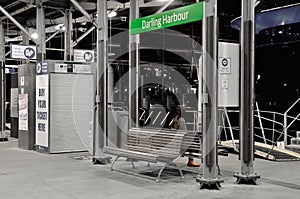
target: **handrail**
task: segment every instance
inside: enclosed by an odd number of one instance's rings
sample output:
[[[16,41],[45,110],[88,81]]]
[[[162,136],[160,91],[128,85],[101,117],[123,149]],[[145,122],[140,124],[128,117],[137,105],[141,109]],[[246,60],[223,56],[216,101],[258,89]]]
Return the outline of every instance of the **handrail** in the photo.
[[[268,141],[274,144],[275,144],[277,143],[269,139],[266,139]],[[254,134],[254,136],[264,139],[266,138],[264,138],[261,136]],[[266,144],[266,143],[265,142],[265,144]]]
[[[289,127],[287,123],[287,114],[300,100],[300,98],[298,98],[288,109],[284,114],[284,146],[286,149],[287,141],[287,131]],[[298,117],[297,115],[296,119]]]
[[[257,109],[259,122],[260,124],[262,134],[264,141],[265,145],[266,143],[266,139],[264,130],[261,119],[260,111],[258,105],[257,101],[255,104]]]
[[[300,100],[300,98],[296,100],[293,104],[294,105],[291,105],[289,109],[284,113],[285,115],[297,104]]]
[[[282,123],[275,121],[271,119],[269,119],[265,117],[262,117],[261,115],[261,119],[265,119],[264,120],[272,122],[282,126],[283,128],[284,125]],[[254,116],[259,117],[257,115]]]
[[[224,113],[227,120],[228,124],[230,128],[229,128],[232,140],[233,146],[235,150],[237,149],[236,145],[234,141],[233,131],[232,130],[231,125],[227,111],[227,110],[224,106]]]
[[[300,98],[299,98],[288,108],[286,112],[282,114],[282,113],[271,111],[267,111],[259,110],[257,106],[257,110],[253,110],[256,114],[253,116],[258,117],[260,123],[260,127],[253,127],[256,129],[260,129],[262,132],[263,136],[261,137],[264,141],[266,144],[266,141],[272,143],[273,147],[274,147],[279,140],[284,139],[284,142],[285,148],[287,144],[287,140],[293,137],[294,136],[288,135],[288,130],[296,120],[298,123],[300,120],[300,112],[296,117],[288,115],[288,113],[291,109],[295,107],[296,104],[300,102]],[[237,131],[239,130],[239,126],[230,126],[228,127],[223,121],[223,128],[225,132],[226,141],[227,139],[228,141],[226,129]],[[265,128],[263,125],[263,121],[268,121],[273,123],[273,127],[271,128]],[[265,132],[263,131],[271,131],[272,133],[272,140],[268,139],[264,136]],[[226,110],[227,114],[232,113],[239,113],[239,110]],[[223,120],[225,120],[225,116],[223,112],[222,116]],[[284,120],[283,122],[278,122],[279,118]],[[266,114],[267,117],[263,117],[262,114]],[[291,123],[288,123],[288,119],[290,119]],[[280,136],[278,137],[273,134],[277,134]],[[255,135],[255,137],[260,137],[259,135]],[[276,125],[278,125],[281,127],[276,127]],[[270,118],[269,116],[268,114],[270,114]],[[277,115],[278,117],[275,116]],[[276,139],[274,138],[277,137]]]
[[[226,128],[225,123],[224,114],[221,115],[222,119],[222,125],[224,126],[220,126],[224,129],[225,139],[226,140],[228,140]]]
[[[298,120],[299,115],[300,117],[300,112],[294,119],[287,127],[288,128],[297,120]]]

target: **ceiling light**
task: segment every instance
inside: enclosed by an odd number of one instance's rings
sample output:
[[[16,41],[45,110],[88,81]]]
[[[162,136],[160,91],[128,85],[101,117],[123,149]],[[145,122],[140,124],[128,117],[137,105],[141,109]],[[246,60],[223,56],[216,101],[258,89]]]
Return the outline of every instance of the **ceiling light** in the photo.
[[[82,32],[86,32],[87,30],[87,28],[80,27],[79,26],[78,31]]]
[[[64,27],[65,29],[64,24],[57,24],[59,25],[55,26],[55,29],[58,30],[63,30]]]
[[[31,36],[32,39],[38,39],[38,35],[35,31],[35,33],[32,33]]]
[[[261,0],[256,0],[254,7],[255,5],[255,7],[258,6],[261,2]]]
[[[106,15],[110,18],[117,16],[117,12],[115,11],[111,11]]]

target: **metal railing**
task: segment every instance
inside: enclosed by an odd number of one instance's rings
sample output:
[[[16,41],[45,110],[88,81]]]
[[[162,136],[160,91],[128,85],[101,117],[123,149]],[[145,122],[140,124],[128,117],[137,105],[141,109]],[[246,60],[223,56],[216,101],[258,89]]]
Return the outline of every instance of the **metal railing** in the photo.
[[[287,143],[288,132],[287,132],[289,127],[297,120],[299,120],[300,113],[294,118],[293,119],[293,120],[289,125],[287,119],[288,119],[288,115],[287,114],[291,109],[295,107],[295,106],[300,100],[300,98],[296,100],[287,110],[284,114],[284,131],[283,129],[284,133],[284,145],[286,148],[288,141]]]
[[[255,115],[254,115],[258,120],[259,124],[260,125],[253,128],[258,129],[261,131],[261,135],[260,135],[256,133],[254,134],[255,138],[257,138],[262,139],[265,144],[269,144],[273,146],[270,150],[270,152],[285,135],[287,140],[287,138],[291,138],[294,136],[288,135],[287,130],[291,125],[293,123],[296,121],[300,121],[299,117],[300,115],[298,113],[297,117],[293,117],[286,114],[284,114],[272,111],[265,111],[259,110],[258,106],[256,106]],[[233,113],[237,114],[240,112],[237,110],[230,110],[224,109],[224,112],[222,114],[222,126],[219,128],[223,128],[225,135],[225,139],[228,140],[231,138],[233,146],[234,149],[237,150],[234,137],[235,133],[239,133],[239,126],[231,126],[230,119],[228,115]],[[287,118],[293,119],[291,123],[285,126],[284,122],[279,122],[286,119],[287,121]],[[270,138],[266,138],[266,134],[271,131],[271,134],[268,134]],[[231,131],[230,132],[230,137],[226,134],[228,134],[227,130]],[[269,127],[265,127],[268,125],[265,123],[271,123],[267,126],[272,126],[271,128]],[[228,124],[227,126],[225,120],[226,120]]]

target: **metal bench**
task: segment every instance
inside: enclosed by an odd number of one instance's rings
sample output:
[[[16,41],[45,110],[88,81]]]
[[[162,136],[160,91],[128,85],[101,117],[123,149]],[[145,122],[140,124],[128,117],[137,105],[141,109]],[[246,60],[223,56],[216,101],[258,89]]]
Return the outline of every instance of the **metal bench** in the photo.
[[[175,166],[179,171],[182,179],[183,178],[183,174],[181,169],[174,161],[182,156],[185,151],[186,147],[181,144],[187,145],[188,140],[183,141],[184,137],[189,133],[186,131],[175,130],[147,129],[142,129],[134,128],[129,130],[126,142],[123,148],[119,148],[107,147],[104,148],[104,153],[116,156],[111,165],[111,170],[113,170],[114,163],[121,157],[125,157],[134,160],[138,160],[145,161],[149,163],[155,163],[160,162],[164,163],[160,170],[156,179],[158,182],[160,179],[160,177],[164,169],[169,166]],[[133,161],[131,161],[133,168],[135,168]]]

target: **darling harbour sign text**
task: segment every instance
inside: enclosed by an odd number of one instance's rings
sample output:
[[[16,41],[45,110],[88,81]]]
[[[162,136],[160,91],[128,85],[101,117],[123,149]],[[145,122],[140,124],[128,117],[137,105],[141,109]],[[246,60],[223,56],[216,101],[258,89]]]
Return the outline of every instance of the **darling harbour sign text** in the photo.
[[[131,21],[130,28],[130,33],[133,34],[137,34],[150,31],[169,27],[183,24],[202,20],[203,16],[203,2],[199,2],[201,3],[197,3],[183,7],[182,7],[164,12],[157,14],[141,18]]]
[[[171,15],[165,15],[160,18],[156,19],[155,18],[151,18],[151,20],[148,20],[146,19],[142,21],[142,29],[148,29],[153,27],[157,27],[160,28],[164,25],[170,24],[174,22],[187,20],[188,19],[189,11],[182,13],[174,13]]]

